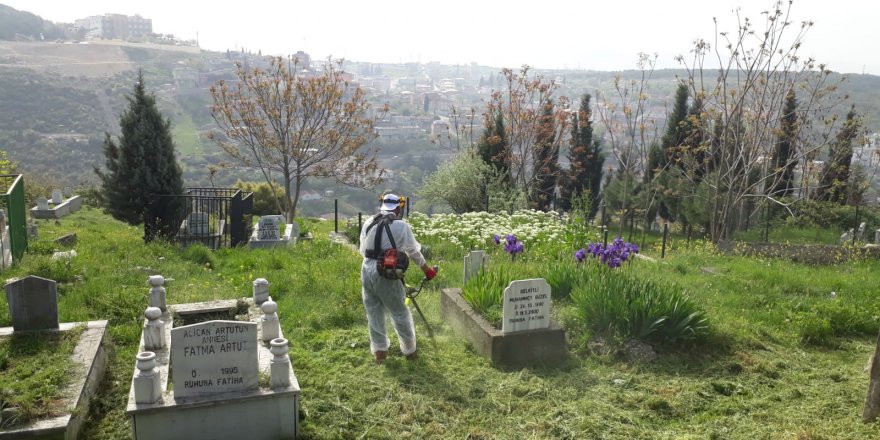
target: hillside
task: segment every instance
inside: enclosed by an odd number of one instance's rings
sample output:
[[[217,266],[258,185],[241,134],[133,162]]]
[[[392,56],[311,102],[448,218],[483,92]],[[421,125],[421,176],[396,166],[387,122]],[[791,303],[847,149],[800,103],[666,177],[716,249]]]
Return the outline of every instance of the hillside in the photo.
[[[160,109],[172,122],[173,134],[188,186],[208,185],[207,165],[216,165],[227,159],[206,136],[216,128],[209,111],[211,100],[208,88],[219,79],[233,79],[233,62],[259,63],[261,58],[254,54],[200,51],[196,48],[116,41],[91,41],[87,44],[71,44],[28,41],[0,41],[0,145],[25,173],[37,174],[60,185],[94,184],[97,180],[91,168],[102,163],[101,146],[105,132],[117,134],[119,115],[124,109],[138,69],[143,69],[148,89],[157,96]],[[429,172],[455,149],[439,149],[425,137],[378,142],[384,167],[402,166],[412,172],[398,172],[398,180],[389,184],[400,191],[413,192],[424,173]],[[370,63],[348,63],[345,69],[366,78],[373,74],[409,76],[423,75],[424,81],[461,77],[470,82],[498,76],[498,69],[485,66],[386,65]],[[842,115],[851,102],[864,118],[867,132],[880,131],[880,77],[871,75],[849,75],[838,94],[849,96],[849,100],[837,107]],[[540,71],[544,77],[561,79],[560,94],[575,97],[598,90],[609,91],[615,74],[628,78],[637,72],[559,71]],[[650,91],[654,107],[651,116],[664,121],[663,109],[674,91],[675,81],[685,73],[678,70],[662,70],[654,72]],[[375,105],[390,103],[392,114],[437,118],[437,108],[431,113],[422,112],[421,105],[395,93],[380,93],[374,90],[371,99]],[[225,169],[215,177],[214,184],[230,185],[237,180],[262,180],[258,173]],[[484,96],[475,92],[462,92],[454,104],[464,109],[474,107],[478,113],[482,111]],[[398,157],[406,157],[414,154],[424,156],[418,163],[399,163]],[[339,189],[330,184],[318,189]]]

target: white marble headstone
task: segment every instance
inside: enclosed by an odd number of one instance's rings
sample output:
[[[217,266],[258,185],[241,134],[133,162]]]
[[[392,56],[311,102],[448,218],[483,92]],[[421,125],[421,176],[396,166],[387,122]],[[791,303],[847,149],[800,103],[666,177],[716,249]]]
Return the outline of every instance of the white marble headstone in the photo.
[[[63,201],[63,195],[61,190],[59,189],[54,189],[52,192],[52,203],[58,205],[56,204],[61,204]]]
[[[268,216],[261,216],[258,222],[258,231],[257,238],[260,240],[277,240],[281,239],[279,229],[284,223],[285,220],[284,216],[278,215],[270,215]]]
[[[195,211],[189,214],[187,221],[187,230],[190,235],[209,235],[210,232],[209,227],[209,217],[207,213]]]
[[[477,274],[483,266],[485,258],[485,252],[482,250],[469,251],[469,254],[464,257],[464,265],[463,284],[467,282],[469,279]]]
[[[258,352],[257,323],[233,321],[210,321],[176,328],[171,329],[171,361],[174,384],[174,398],[202,397],[224,392],[253,390],[258,388]]]
[[[512,281],[505,290],[503,296],[503,309],[502,334],[548,328],[550,324],[551,288],[544,278]]]
[[[39,197],[37,200],[37,209],[42,210],[48,210],[49,208],[48,200],[44,197]]]

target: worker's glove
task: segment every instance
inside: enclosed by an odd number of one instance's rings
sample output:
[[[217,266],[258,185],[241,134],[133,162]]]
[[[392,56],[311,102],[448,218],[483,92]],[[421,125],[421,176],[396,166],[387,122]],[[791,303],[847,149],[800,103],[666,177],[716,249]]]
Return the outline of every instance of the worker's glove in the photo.
[[[423,270],[426,280],[431,280],[436,277],[437,273],[437,269],[436,266],[434,267],[429,267],[425,270]]]

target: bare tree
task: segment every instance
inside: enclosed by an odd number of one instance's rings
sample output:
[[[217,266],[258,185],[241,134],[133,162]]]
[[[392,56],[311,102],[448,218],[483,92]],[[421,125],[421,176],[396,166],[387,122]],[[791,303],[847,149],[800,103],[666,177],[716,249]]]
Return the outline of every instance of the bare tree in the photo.
[[[605,128],[610,152],[618,164],[617,176],[621,177],[622,187],[617,195],[620,199],[621,219],[619,233],[622,237],[625,220],[633,216],[637,205],[633,199],[638,176],[646,172],[650,147],[656,140],[658,134],[656,124],[648,106],[649,94],[649,86],[656,63],[657,56],[640,53],[637,60],[638,75],[635,79],[625,80],[618,74],[613,79],[613,96],[597,92],[598,103],[597,112],[599,119]],[[638,206],[640,210],[648,211],[655,202],[656,191],[649,191]]]
[[[542,116],[544,106],[548,101],[555,100],[551,110],[555,133],[554,148],[558,149],[565,136],[569,122],[568,114],[569,98],[562,96],[553,98],[559,86],[553,80],[545,81],[541,75],[529,75],[530,67],[526,65],[517,73],[507,67],[501,72],[506,81],[504,90],[494,92],[487,104],[487,110],[484,114],[486,125],[499,113],[503,119],[508,145],[506,162],[510,165],[511,183],[526,194],[533,193],[529,191],[536,181],[533,165],[535,161],[536,149],[538,137],[546,131],[546,124]]]
[[[375,150],[364,146],[377,137],[373,126],[387,110],[387,105],[373,117],[368,116],[371,108],[362,89],[349,86],[342,71],[342,61],[328,60],[318,75],[304,74],[297,58],[271,57],[267,68],[247,68],[237,63],[237,82],[229,84],[221,80],[210,89],[213,100],[212,115],[220,130],[221,136],[211,136],[228,155],[244,166],[258,168],[274,192],[280,178],[285,196],[278,208],[290,221],[294,216],[303,182],[310,177],[334,177],[338,182],[359,187],[369,187],[381,182],[383,173],[378,167]]]
[[[723,239],[737,226],[739,210],[744,199],[755,197],[781,206],[785,204],[768,193],[775,180],[780,179],[787,164],[771,165],[770,158],[784,112],[785,97],[789,90],[794,90],[798,98],[797,151],[788,160],[806,166],[827,143],[837,117],[828,113],[835,102],[836,84],[829,83],[830,71],[811,58],[801,58],[798,53],[804,36],[813,23],[807,20],[797,24],[791,21],[791,2],[776,1],[770,11],[764,11],[763,27],[758,29],[750,19],[735,12],[737,27],[733,32],[716,31],[714,45],[704,40],[696,41],[689,60],[679,55],[678,60],[688,71],[687,81],[692,88],[692,94],[701,104],[701,112],[691,117],[691,137],[699,142],[688,159],[684,174],[693,183],[695,203],[705,207],[708,231],[714,242]],[[718,66],[712,69],[706,65],[712,57]]]

